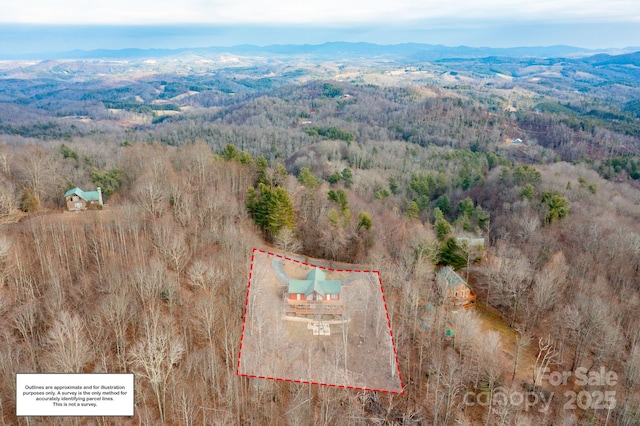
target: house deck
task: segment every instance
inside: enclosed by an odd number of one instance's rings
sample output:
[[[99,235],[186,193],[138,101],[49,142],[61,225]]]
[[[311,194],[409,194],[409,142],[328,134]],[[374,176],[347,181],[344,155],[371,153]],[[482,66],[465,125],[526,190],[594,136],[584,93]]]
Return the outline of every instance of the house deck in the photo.
[[[288,294],[285,293],[284,298],[285,305],[284,312],[285,314],[308,315],[341,315],[343,312],[343,302],[340,300],[323,301],[309,300],[304,301],[302,300],[292,300],[288,298]]]

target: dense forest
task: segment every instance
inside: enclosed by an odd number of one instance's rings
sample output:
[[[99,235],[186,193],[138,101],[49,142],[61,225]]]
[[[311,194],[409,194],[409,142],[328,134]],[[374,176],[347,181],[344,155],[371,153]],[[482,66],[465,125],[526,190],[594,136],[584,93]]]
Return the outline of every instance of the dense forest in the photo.
[[[633,65],[595,63],[593,82],[572,61],[493,61],[474,68],[465,61],[444,61],[407,66],[280,62],[253,64],[246,60],[207,71],[163,72],[103,61],[49,61],[3,65],[0,74],[0,390],[0,422],[7,425],[58,424],[494,424],[515,425],[588,424],[637,425],[640,418],[640,128],[638,79],[619,77],[638,74]],[[237,377],[236,372],[251,253],[255,246],[341,264],[355,264],[380,271],[404,386],[402,395]],[[15,417],[16,372],[135,372],[136,389],[134,418],[37,418]],[[435,272],[448,264],[469,280],[479,299],[475,310],[455,313],[445,309],[447,294]],[[105,206],[76,213],[66,211],[64,193],[75,187],[103,190]],[[581,375],[592,377],[602,371],[616,373],[615,383],[580,382]],[[545,371],[570,373],[570,380],[559,384],[544,378]],[[483,237],[484,248],[473,251],[463,240]],[[568,92],[576,73],[585,78]],[[521,395],[532,404],[514,402],[513,395]]]

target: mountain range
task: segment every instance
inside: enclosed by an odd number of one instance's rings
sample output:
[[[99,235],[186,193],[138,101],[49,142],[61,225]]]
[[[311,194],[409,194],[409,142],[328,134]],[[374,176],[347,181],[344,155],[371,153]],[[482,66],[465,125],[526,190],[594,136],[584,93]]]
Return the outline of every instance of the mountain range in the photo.
[[[589,49],[565,45],[547,46],[501,48],[457,46],[453,47],[441,45],[414,43],[384,45],[368,43],[338,42],[329,42],[315,45],[305,44],[281,44],[261,46],[246,44],[231,46],[218,46],[199,48],[157,49],[141,49],[135,48],[119,49],[75,50],[57,53],[35,54],[5,54],[3,59],[134,59],[170,57],[188,54],[204,55],[229,54],[243,56],[305,56],[317,60],[328,59],[334,60],[347,59],[386,59],[401,62],[410,62],[435,61],[454,58],[469,59],[488,57],[533,58],[578,58],[592,56],[595,61],[609,61],[611,56],[640,51],[640,47],[630,47],[622,49]]]

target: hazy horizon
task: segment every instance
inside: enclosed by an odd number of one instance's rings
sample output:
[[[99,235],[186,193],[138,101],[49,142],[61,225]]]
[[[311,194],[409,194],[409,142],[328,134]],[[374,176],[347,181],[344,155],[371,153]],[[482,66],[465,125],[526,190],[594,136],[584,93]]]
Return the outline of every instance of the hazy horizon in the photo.
[[[640,2],[633,0],[614,0],[604,3],[600,0],[536,0],[520,3],[503,0],[459,0],[455,2],[436,0],[326,0],[319,2],[236,0],[232,1],[185,0],[179,3],[168,0],[113,0],[107,3],[90,0],[25,0],[5,4],[0,19],[0,54],[18,55],[86,50],[136,48],[187,48],[252,44],[258,45],[283,44],[320,44],[334,41],[396,44],[408,42],[476,47],[506,47],[566,45],[592,49],[623,48],[640,45]]]
[[[594,31],[593,24],[550,25],[484,26],[418,28],[390,26],[322,27],[295,25],[280,26],[230,25],[55,25],[30,24],[0,24],[0,54],[14,56],[61,53],[76,50],[119,49],[131,48],[150,49],[172,49],[251,44],[261,46],[277,44],[320,44],[328,42],[366,42],[385,45],[409,43],[441,44],[447,46],[492,47],[498,48],[565,45],[591,49],[624,48],[640,46],[640,31],[635,33],[623,24],[602,24],[598,26],[600,35],[594,40],[588,38]]]

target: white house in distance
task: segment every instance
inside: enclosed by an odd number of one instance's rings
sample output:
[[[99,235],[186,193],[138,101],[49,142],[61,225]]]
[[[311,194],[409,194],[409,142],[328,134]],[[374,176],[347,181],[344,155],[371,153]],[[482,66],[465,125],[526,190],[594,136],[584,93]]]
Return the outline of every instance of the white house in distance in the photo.
[[[77,187],[70,190],[65,193],[65,198],[68,211],[81,211],[91,207],[100,208],[103,206],[103,201],[101,189],[99,186],[96,191],[84,191]]]

